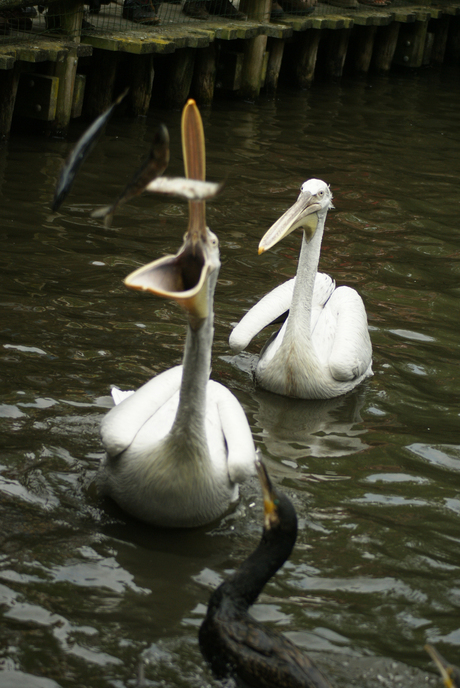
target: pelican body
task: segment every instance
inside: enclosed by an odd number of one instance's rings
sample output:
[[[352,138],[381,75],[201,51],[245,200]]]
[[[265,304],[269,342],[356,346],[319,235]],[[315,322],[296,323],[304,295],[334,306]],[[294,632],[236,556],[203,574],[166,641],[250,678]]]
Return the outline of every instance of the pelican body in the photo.
[[[228,389],[209,379],[213,333],[213,297],[220,265],[218,239],[205,225],[205,201],[189,201],[189,224],[183,246],[175,256],[167,256],[138,269],[126,278],[125,283],[128,287],[149,292],[161,297],[174,299],[184,307],[188,321],[183,364],[158,375],[131,395],[115,394],[115,400],[122,399],[103,419],[101,427],[102,441],[107,453],[98,473],[97,482],[102,493],[111,496],[125,511],[142,520],[160,527],[195,527],[211,522],[221,516],[238,497],[238,484],[255,472],[255,450],[250,429],[244,411],[236,398]],[[201,118],[194,101],[190,100],[185,106],[182,119],[182,135],[184,156],[187,178],[205,179],[204,138]]]
[[[287,396],[308,399],[328,399],[347,393],[372,374],[372,350],[365,308],[362,299],[354,289],[344,286],[336,288],[335,281],[327,275],[317,272],[327,211],[332,205],[332,196],[329,186],[321,180],[311,179],[303,184],[297,202],[279,218],[266,233],[259,244],[259,254],[269,249],[295,229],[302,229],[302,243],[296,277],[279,286],[264,297],[248,311],[231,333],[229,343],[235,353],[241,352],[258,332],[287,312],[287,318],[277,335],[268,341],[261,353],[255,371],[255,378],[260,386],[272,392]]]
[[[214,591],[210,599],[206,616],[200,628],[199,639],[201,651],[216,675],[220,678],[232,676],[242,680],[244,684],[258,688],[331,688],[329,681],[302,651],[284,636],[254,619],[248,612],[249,607],[254,603],[264,586],[290,556],[297,537],[297,518],[295,510],[287,496],[273,487],[263,463],[257,462],[257,469],[264,497],[264,526],[261,541],[256,549],[225,582]]]

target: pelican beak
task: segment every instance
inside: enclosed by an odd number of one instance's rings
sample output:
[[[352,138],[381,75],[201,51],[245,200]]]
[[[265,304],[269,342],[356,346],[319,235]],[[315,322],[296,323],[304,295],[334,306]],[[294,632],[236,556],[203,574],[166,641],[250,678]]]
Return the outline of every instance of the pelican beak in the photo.
[[[436,665],[440,673],[446,688],[460,688],[460,670],[456,667],[448,663],[432,645],[425,645],[425,649],[428,653],[433,661]]]
[[[190,323],[192,327],[198,327],[200,322],[209,314],[207,287],[207,280],[211,267],[207,257],[207,233],[204,201],[189,201],[189,222],[183,245],[176,255],[164,257],[138,269],[132,273],[124,280],[124,284],[130,288],[146,291],[161,297],[173,299],[186,309],[191,318]],[[183,110],[181,127],[182,133],[182,142],[185,170],[187,178],[205,180],[205,146],[202,120],[195,101],[189,100]]]
[[[256,459],[256,469],[262,489],[264,504],[264,529],[269,530],[274,526],[279,523],[279,519],[277,511],[277,497],[265,466],[260,459]]]
[[[258,251],[259,255],[269,249],[297,228],[303,228],[307,239],[311,239],[316,230],[318,222],[317,211],[321,210],[321,205],[317,201],[316,197],[310,193],[301,191],[297,200],[292,207],[287,210],[270,228],[261,239]]]

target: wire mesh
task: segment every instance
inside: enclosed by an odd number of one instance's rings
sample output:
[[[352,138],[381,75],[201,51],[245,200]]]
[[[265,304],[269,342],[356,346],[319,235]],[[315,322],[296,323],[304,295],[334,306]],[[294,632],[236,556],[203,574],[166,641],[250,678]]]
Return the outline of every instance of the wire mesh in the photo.
[[[221,19],[242,22],[248,20],[244,11],[247,0],[89,0],[80,11],[76,12],[74,3],[57,2],[47,6],[36,5],[28,7],[24,6],[8,9],[0,9],[0,43],[12,42],[18,38],[22,40],[36,36],[81,35],[109,34],[129,32],[157,32],[163,28],[175,25],[188,24],[198,28]],[[277,0],[270,0],[271,16],[252,17],[256,21],[284,21],[294,17],[315,16],[336,13],[353,15],[356,9],[379,12],[384,8],[410,4],[409,0],[362,0],[358,6],[358,0]],[[379,3],[370,8],[369,2]],[[428,1],[422,0],[421,5]]]

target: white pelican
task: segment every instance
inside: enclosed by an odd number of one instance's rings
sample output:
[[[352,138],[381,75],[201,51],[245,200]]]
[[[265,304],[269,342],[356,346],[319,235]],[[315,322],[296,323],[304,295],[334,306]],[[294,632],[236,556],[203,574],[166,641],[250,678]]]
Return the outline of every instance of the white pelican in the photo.
[[[282,395],[307,399],[328,399],[347,393],[372,374],[372,351],[365,308],[361,298],[355,290],[346,286],[335,288],[335,281],[326,274],[317,273],[321,244],[327,212],[332,205],[332,196],[329,186],[321,180],[312,179],[303,183],[297,202],[277,220],[261,239],[259,246],[259,254],[271,248],[281,239],[297,228],[304,230],[296,277],[274,289],[249,310],[231,333],[229,343],[235,353],[242,351],[256,334],[287,311],[288,317],[276,337],[268,341],[261,353],[255,371],[256,381],[265,389]]]
[[[109,495],[127,512],[144,521],[163,527],[193,527],[211,522],[223,514],[238,497],[238,483],[255,473],[255,450],[250,429],[242,406],[230,391],[216,382],[209,380],[213,334],[213,297],[220,265],[217,237],[206,227],[205,201],[189,201],[189,223],[183,246],[175,256],[167,256],[137,270],[125,279],[127,287],[148,291],[159,296],[173,299],[186,309],[188,323],[183,364],[158,375],[114,407],[103,419],[101,427],[102,441],[107,453],[98,473],[97,481],[102,493]],[[182,143],[187,178],[201,179],[205,178],[204,137],[201,117],[194,101],[190,99],[184,109],[182,120]]]

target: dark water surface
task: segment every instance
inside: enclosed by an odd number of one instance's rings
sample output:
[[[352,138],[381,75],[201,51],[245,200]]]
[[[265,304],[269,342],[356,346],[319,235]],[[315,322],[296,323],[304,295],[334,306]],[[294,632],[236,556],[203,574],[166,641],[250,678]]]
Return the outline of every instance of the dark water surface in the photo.
[[[287,92],[257,104],[218,102],[203,114],[207,143],[209,180],[228,179],[224,193],[208,207],[208,223],[221,240],[222,267],[217,291],[213,376],[234,391],[246,410],[256,440],[275,479],[294,501],[300,520],[299,540],[290,560],[267,587],[254,613],[304,647],[338,687],[441,686],[422,645],[430,641],[455,662],[460,663],[460,483],[459,398],[460,149],[458,72],[423,71],[367,81],[315,86],[308,92]],[[153,111],[146,120],[115,119],[81,171],[70,196],[56,215],[49,210],[60,164],[86,124],[75,121],[68,142],[16,136],[0,152],[1,303],[0,608],[0,687],[134,687],[140,660],[145,661],[146,686],[218,686],[201,658],[196,638],[211,588],[254,548],[261,530],[261,502],[256,481],[244,486],[238,509],[215,525],[200,530],[162,532],[135,522],[99,499],[91,483],[102,454],[97,426],[109,406],[111,383],[129,390],[180,361],[185,331],[185,318],[176,305],[126,290],[121,281],[134,267],[177,250],[186,227],[187,204],[145,196],[119,209],[110,230],[89,216],[90,210],[113,199],[145,154],[159,120],[168,125],[172,141],[170,173],[181,174],[180,113]],[[296,199],[300,183],[314,175],[331,183],[336,210],[329,212],[320,268],[359,290],[366,304],[374,349],[374,376],[348,397],[321,403],[284,399],[256,389],[244,369],[249,356],[233,362],[227,343],[230,328],[259,296],[295,273],[300,237],[296,232],[268,253],[257,257],[257,243],[267,228]],[[267,333],[251,345],[250,353],[258,352]]]

